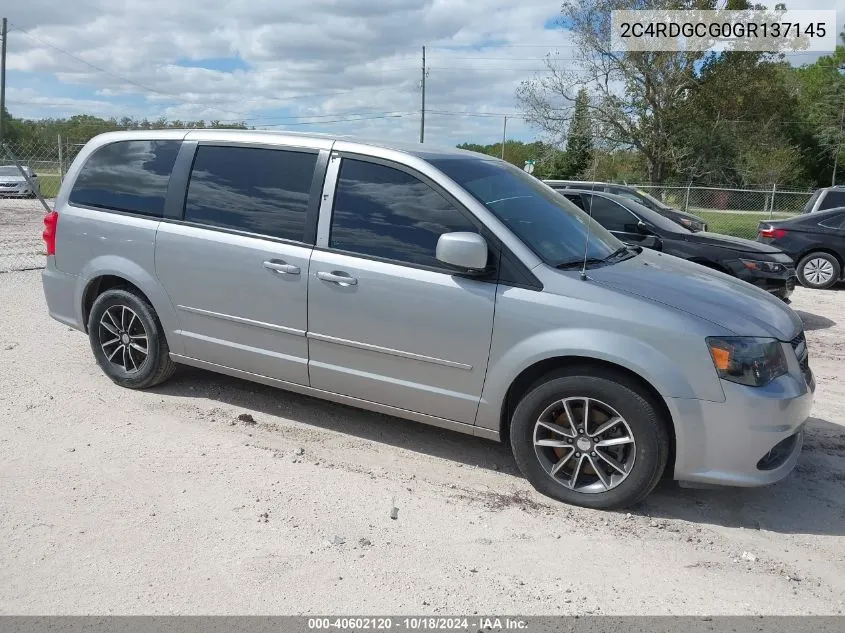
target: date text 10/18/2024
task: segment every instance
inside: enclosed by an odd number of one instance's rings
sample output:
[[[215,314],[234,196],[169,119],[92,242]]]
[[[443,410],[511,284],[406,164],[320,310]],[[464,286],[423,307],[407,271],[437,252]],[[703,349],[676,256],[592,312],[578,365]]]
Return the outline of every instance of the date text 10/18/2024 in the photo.
[[[510,617],[433,617],[421,616],[396,618],[384,617],[317,617],[308,619],[306,627],[310,630],[365,630],[369,629],[381,631],[410,630],[430,630],[439,631],[456,630],[460,631],[469,630],[527,630],[528,623],[522,619]]]

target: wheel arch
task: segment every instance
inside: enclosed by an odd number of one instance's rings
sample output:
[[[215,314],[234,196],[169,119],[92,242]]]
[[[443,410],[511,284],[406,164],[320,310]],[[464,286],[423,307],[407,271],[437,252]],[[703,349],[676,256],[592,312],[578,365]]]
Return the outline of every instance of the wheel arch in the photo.
[[[129,289],[143,297],[153,308],[161,324],[170,349],[173,353],[181,353],[179,331],[177,317],[167,293],[155,277],[142,266],[135,262],[125,258],[116,256],[106,256],[90,261],[81,274],[76,302],[80,322],[84,331],[88,331],[87,323],[91,308],[97,296],[110,289],[120,287]]]
[[[845,272],[845,258],[835,250],[825,246],[815,246],[805,249],[796,259],[796,266],[805,258],[810,255],[817,253],[823,253],[831,256],[839,263],[841,271]]]

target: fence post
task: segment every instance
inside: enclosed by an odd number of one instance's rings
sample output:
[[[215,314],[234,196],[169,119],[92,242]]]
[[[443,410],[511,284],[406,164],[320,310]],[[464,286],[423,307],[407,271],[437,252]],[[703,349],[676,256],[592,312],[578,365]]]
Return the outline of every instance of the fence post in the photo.
[[[63,150],[61,133],[57,134],[58,150],[58,155],[60,178],[60,183],[63,181],[64,175]]]
[[[689,181],[687,186],[685,195],[684,212],[688,212],[689,208],[689,201],[691,185],[691,181]]]
[[[773,183],[772,193],[770,207],[769,215],[769,219],[772,219],[775,203],[776,187],[776,183]]]

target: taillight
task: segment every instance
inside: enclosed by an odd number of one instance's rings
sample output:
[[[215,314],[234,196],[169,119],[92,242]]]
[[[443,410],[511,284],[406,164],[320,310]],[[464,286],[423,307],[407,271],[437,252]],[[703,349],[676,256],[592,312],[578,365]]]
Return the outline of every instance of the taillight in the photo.
[[[42,235],[42,237],[46,245],[46,253],[48,256],[55,255],[56,235],[56,231],[58,218],[58,214],[55,210],[43,216],[44,228]]]
[[[777,239],[781,239],[787,235],[787,230],[780,228],[768,228],[764,229],[760,228],[758,232],[759,236],[764,238]]]

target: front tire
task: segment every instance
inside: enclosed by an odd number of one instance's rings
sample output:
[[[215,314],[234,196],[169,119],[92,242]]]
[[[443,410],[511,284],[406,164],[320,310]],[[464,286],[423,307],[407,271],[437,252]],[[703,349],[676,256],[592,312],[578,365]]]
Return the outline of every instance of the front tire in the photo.
[[[122,289],[110,289],[98,296],[91,309],[88,321],[89,340],[97,363],[108,377],[119,386],[135,389],[143,389],[157,385],[171,377],[175,370],[175,365],[169,357],[169,348],[161,325],[152,307],[146,299],[131,291]]]
[[[833,256],[824,252],[815,252],[807,255],[800,260],[797,266],[797,275],[802,285],[806,287],[818,289],[827,289],[834,285],[839,279],[841,275],[841,267],[837,259]]]
[[[617,509],[633,505],[646,497],[660,480],[668,460],[670,441],[665,422],[648,395],[625,376],[605,373],[602,377],[582,370],[579,374],[550,376],[530,390],[518,404],[512,419],[511,440],[515,460],[522,473],[539,492],[569,504],[598,509]]]

